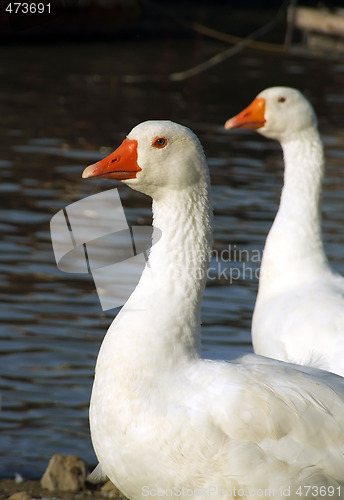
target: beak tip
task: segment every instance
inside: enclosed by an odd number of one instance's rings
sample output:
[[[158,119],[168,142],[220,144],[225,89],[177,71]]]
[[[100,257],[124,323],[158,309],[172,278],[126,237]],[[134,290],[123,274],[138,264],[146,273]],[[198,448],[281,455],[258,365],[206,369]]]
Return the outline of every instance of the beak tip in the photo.
[[[91,166],[86,167],[82,173],[82,178],[84,179],[92,177],[93,174],[95,169],[95,165],[89,165]]]
[[[233,123],[232,119],[229,119],[225,122],[224,127],[227,131],[228,130],[232,128],[233,127]]]

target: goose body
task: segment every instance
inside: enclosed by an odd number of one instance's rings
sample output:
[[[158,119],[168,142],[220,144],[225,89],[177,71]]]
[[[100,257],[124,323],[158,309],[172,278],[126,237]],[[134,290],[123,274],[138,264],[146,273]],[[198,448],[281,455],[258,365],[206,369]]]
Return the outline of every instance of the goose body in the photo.
[[[260,272],[259,288],[252,323],[252,339],[255,353],[294,363],[316,366],[344,376],[344,279],[330,268],[324,251],[321,230],[321,211],[320,202],[324,169],[323,147],[317,128],[317,121],[311,105],[298,90],[284,87],[272,87],[261,92],[248,108],[226,123],[226,128],[254,128],[264,136],[278,140],[283,148],[285,167],[284,182],[279,209],[266,241]]]
[[[153,226],[161,231],[161,237],[151,248],[148,262],[137,287],[108,330],[98,356],[90,407],[91,436],[101,469],[127,497],[134,500],[154,496],[199,498],[199,496],[259,499],[265,494],[281,500],[289,492],[289,497],[296,500],[305,495],[305,486],[324,487],[314,498],[339,498],[344,486],[344,385],[342,379],[333,374],[306,367],[298,367],[253,355],[233,363],[200,359],[199,350],[201,303],[212,240],[212,216],[208,170],[202,148],[197,138],[189,129],[168,121],[152,121],[139,124],[112,155],[85,170],[84,177],[108,177],[118,179],[153,198]]]

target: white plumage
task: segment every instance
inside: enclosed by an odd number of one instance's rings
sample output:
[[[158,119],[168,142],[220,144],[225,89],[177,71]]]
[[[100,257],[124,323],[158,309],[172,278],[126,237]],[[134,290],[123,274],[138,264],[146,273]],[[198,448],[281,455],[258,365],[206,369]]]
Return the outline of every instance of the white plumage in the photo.
[[[344,279],[330,268],[324,251],[321,230],[321,211],[320,202],[324,169],[323,147],[317,128],[317,121],[312,107],[298,90],[282,87],[274,87],[262,91],[248,108],[226,123],[226,128],[254,128],[264,136],[279,140],[283,149],[285,165],[284,183],[278,212],[266,241],[262,262],[258,293],[252,323],[252,338],[255,353],[290,362],[316,366],[344,376]]]
[[[342,379],[333,374],[311,368],[297,367],[251,354],[235,363],[199,359],[200,311],[212,238],[212,215],[210,201],[208,170],[201,146],[196,136],[188,129],[171,122],[143,122],[131,131],[125,143],[108,158],[85,170],[84,177],[98,176],[119,177],[132,188],[153,196],[153,225],[161,231],[162,236],[151,249],[148,264],[137,287],[108,330],[99,353],[90,407],[91,434],[95,450],[103,471],[125,495],[134,500],[152,496],[199,498],[203,496],[257,499],[270,494],[276,499],[284,499],[288,490],[293,500],[305,496],[306,486],[326,489],[311,498],[339,498],[344,482],[344,388]],[[137,157],[132,155],[128,168],[121,155],[128,145],[137,149]]]

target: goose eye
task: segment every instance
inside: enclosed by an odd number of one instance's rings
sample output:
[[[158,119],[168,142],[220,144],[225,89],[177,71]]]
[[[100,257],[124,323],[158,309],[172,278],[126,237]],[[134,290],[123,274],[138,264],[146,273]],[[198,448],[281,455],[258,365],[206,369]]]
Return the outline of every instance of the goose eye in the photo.
[[[167,142],[166,138],[160,137],[156,139],[155,139],[153,143],[153,146],[157,148],[162,148],[166,146]]]
[[[278,102],[283,103],[287,100],[286,99],[285,97],[279,97],[278,100]]]

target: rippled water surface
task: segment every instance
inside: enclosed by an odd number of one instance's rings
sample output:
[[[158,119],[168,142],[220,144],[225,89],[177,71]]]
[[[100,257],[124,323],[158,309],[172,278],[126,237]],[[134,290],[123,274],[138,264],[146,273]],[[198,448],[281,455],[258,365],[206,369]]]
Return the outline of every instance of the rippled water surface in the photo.
[[[1,171],[0,254],[2,300],[0,304],[0,390],[2,397],[0,452],[0,477],[18,472],[28,476],[40,476],[53,452],[78,454],[90,464],[95,463],[88,427],[88,406],[96,357],[100,344],[116,310],[102,311],[91,275],[65,274],[57,269],[52,249],[49,224],[52,216],[71,203],[109,188],[118,187],[129,225],[146,225],[151,223],[150,201],[147,197],[109,181],[85,181],[80,178],[85,166],[104,156],[118,145],[134,125],[148,119],[170,119],[189,126],[200,137],[209,161],[212,181],[215,224],[214,280],[210,280],[204,296],[202,342],[204,357],[229,358],[251,350],[250,325],[257,287],[257,271],[263,244],[277,208],[282,181],[282,155],[278,144],[267,140],[250,131],[225,132],[222,123],[249,103],[260,90],[271,85],[290,85],[305,91],[315,106],[326,149],[327,173],[324,187],[323,228],[328,256],[336,269],[344,274],[344,141],[344,65],[336,62],[258,52],[248,49],[211,70],[185,82],[125,83],[119,78],[126,74],[160,74],[185,69],[220,51],[223,45],[198,37],[185,40],[167,39],[136,42],[130,41],[61,45],[20,45],[0,47],[0,167]],[[216,271],[219,259],[222,274]]]

